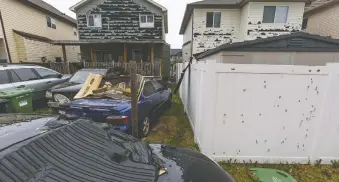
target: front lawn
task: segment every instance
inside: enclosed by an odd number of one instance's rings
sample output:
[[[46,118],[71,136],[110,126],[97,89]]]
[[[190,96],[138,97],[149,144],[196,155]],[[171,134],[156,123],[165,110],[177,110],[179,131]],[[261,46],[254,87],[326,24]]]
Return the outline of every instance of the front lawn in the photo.
[[[258,167],[261,168],[269,168],[278,169],[286,172],[291,175],[299,182],[335,182],[339,181],[339,162],[336,162],[332,165],[317,165],[315,166],[311,165],[289,164],[262,165],[258,164],[234,164],[230,162],[221,162],[220,165],[238,182],[247,182],[256,181],[251,172],[250,173],[250,168]],[[172,108],[168,111],[161,117],[159,122],[153,128],[153,130],[150,134],[145,140],[150,143],[160,143],[175,146],[189,148],[195,150],[199,150],[197,146],[194,142],[193,132],[192,131],[187,117],[184,112],[184,108],[180,98],[176,95],[173,95]],[[172,90],[174,90],[175,85],[171,86]]]

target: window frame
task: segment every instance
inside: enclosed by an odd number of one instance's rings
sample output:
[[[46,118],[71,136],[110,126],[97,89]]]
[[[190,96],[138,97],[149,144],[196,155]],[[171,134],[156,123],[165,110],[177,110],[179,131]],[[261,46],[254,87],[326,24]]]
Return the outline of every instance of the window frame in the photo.
[[[45,68],[33,68],[33,69],[40,78],[43,79],[58,78],[59,78],[60,73],[56,72],[56,71]],[[52,75],[47,75],[43,76],[40,74],[38,70],[40,69],[45,70],[50,72],[55,74],[54,75],[50,74]]]
[[[152,82],[152,80],[148,80],[144,82],[144,87],[143,85],[142,93],[143,97],[148,98],[158,93],[156,89],[155,91],[155,88]],[[150,95],[146,96],[144,93],[144,91],[146,83],[150,83],[150,84],[154,90],[154,93]]]
[[[206,12],[206,28],[221,28],[221,26],[222,12],[220,11],[212,11],[214,12],[208,11],[210,12]],[[208,26],[208,13],[213,13],[213,19],[212,26]],[[216,13],[219,13],[220,15],[220,21],[219,26],[215,26],[215,21]]]
[[[155,22],[154,15],[139,14],[139,24],[140,28],[154,28]],[[151,16],[152,16],[153,21],[152,22],[148,22],[148,17]],[[145,15],[145,18],[146,22],[141,22],[141,17],[144,17]]]
[[[24,82],[31,81],[39,80],[41,79],[40,75],[38,75],[34,69],[30,68],[19,68],[17,69],[11,69],[14,74],[19,78],[20,82]],[[36,77],[36,79],[32,80],[23,80],[16,71],[21,70],[23,69],[26,69],[32,71],[32,72]],[[18,82],[14,82],[12,83],[16,83]]]
[[[269,6],[264,6],[262,21],[262,23],[267,24],[286,24],[288,21],[289,14],[290,10],[290,6],[286,5],[267,5]],[[286,19],[284,23],[276,22],[277,12],[277,7],[287,7],[287,10]],[[264,22],[265,12],[265,7],[275,7],[273,22]]]
[[[87,14],[86,17],[87,23],[87,27],[96,28],[102,28],[102,18],[101,14]],[[93,25],[94,26],[90,26],[89,23],[89,17],[92,16],[93,16]],[[95,20],[96,18],[94,16],[98,16],[98,19],[100,19],[100,25],[96,25],[96,21]]]
[[[46,18],[47,23],[47,27],[54,29],[56,29],[56,19],[52,17],[47,15]],[[49,21],[47,20],[50,20],[50,24],[49,26]],[[54,28],[53,26],[54,24]]]

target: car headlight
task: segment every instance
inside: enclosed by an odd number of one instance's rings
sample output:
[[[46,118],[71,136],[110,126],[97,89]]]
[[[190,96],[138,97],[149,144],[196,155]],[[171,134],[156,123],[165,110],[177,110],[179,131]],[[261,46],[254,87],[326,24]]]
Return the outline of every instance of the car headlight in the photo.
[[[50,99],[53,98],[53,94],[51,92],[47,91],[45,95],[45,97]]]
[[[59,94],[55,94],[54,97],[55,101],[60,102],[58,103],[63,104],[69,102],[70,102],[70,98],[69,100],[66,96]]]

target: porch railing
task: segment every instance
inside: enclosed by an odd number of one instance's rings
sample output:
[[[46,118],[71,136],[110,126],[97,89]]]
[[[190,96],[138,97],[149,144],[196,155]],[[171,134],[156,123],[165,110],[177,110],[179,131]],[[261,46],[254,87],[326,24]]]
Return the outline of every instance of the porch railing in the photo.
[[[129,73],[130,68],[130,64],[128,63],[120,62],[116,61],[113,61],[109,62],[79,62],[75,63],[71,62],[58,62],[44,63],[24,62],[20,64],[32,64],[45,67],[56,71],[63,74],[73,74],[79,70],[85,68],[123,68],[127,74],[128,73]],[[146,62],[138,62],[137,65],[137,74],[140,74],[146,76],[161,76],[162,71],[162,67],[163,65],[161,61],[158,61],[154,63]]]

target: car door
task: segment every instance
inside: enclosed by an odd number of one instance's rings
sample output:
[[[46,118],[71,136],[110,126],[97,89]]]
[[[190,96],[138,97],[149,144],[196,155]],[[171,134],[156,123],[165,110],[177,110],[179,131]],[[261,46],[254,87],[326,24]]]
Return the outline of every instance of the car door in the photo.
[[[162,85],[158,82],[154,80],[153,79],[152,83],[158,95],[158,100],[157,107],[161,107],[167,100],[168,98],[168,94],[166,91],[165,93],[164,86]]]
[[[139,109],[140,112],[139,113],[143,115],[146,114],[155,114],[156,112],[156,108],[158,101],[158,96],[156,91],[151,81],[145,81],[142,94],[143,96],[143,100],[141,100],[141,106]]]
[[[10,79],[9,74],[7,70],[0,70],[0,91],[10,90],[11,89],[15,89],[15,87],[10,81]]]
[[[44,88],[45,83],[44,82],[34,71],[32,68],[19,68],[17,69],[11,69],[10,72],[14,86],[17,88],[30,88],[34,89],[33,101],[34,100],[40,99],[45,97]]]

